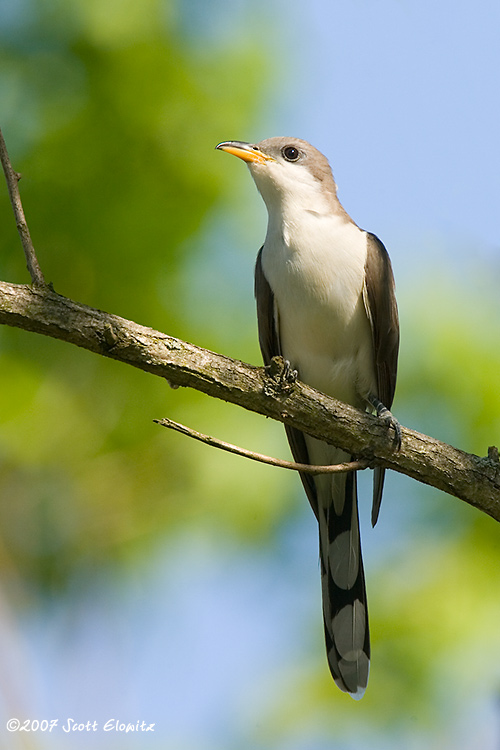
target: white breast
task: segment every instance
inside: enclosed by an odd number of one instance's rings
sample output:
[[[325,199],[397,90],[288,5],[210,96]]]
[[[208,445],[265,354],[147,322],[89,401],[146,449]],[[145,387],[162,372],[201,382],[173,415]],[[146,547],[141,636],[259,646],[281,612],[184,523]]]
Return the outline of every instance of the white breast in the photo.
[[[362,297],[367,249],[367,234],[340,214],[321,214],[296,207],[287,215],[275,215],[270,219],[262,256],[263,271],[274,293],[283,355],[299,372],[300,379],[316,388],[341,400],[364,408],[368,392],[376,393],[371,332]]]

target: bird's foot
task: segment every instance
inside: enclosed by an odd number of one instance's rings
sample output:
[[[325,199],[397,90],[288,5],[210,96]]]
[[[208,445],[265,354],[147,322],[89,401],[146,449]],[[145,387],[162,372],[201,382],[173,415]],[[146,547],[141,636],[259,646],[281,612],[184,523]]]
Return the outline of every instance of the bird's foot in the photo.
[[[291,391],[298,377],[298,371],[292,368],[291,363],[280,356],[273,357],[269,366],[269,373],[275,385],[270,389],[274,392],[287,393]]]
[[[377,416],[384,420],[387,424],[389,429],[393,429],[394,435],[393,441],[395,449],[399,451],[402,443],[402,435],[400,423],[398,421],[391,412],[377,397],[370,395],[368,399],[369,404],[375,409]]]

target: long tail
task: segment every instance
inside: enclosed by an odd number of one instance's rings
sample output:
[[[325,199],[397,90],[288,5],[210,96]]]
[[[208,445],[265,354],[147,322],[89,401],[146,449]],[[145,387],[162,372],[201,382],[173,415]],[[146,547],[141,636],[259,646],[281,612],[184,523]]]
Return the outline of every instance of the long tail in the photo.
[[[368,680],[370,652],[368,614],[363,565],[361,553],[357,501],[357,486],[355,473],[332,476],[327,483],[322,477],[321,490],[318,494],[318,514],[320,541],[320,554],[324,623],[328,663],[335,682],[340,689],[351,694],[353,698],[360,699],[364,694]]]

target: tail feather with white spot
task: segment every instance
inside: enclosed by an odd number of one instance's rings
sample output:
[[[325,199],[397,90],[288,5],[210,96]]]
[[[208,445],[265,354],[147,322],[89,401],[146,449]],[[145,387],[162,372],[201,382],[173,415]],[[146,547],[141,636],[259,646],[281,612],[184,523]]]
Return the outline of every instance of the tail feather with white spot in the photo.
[[[348,473],[327,478],[323,476],[318,497],[318,512],[324,625],[328,663],[335,682],[340,689],[351,694],[357,700],[363,696],[368,680],[370,653],[368,616],[364,574],[361,552],[357,502],[356,473]]]

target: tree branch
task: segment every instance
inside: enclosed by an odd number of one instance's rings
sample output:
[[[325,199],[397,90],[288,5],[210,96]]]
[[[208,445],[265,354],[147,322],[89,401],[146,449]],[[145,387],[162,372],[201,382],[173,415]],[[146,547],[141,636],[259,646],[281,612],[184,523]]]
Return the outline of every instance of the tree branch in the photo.
[[[222,356],[114,315],[91,308],[61,296],[49,289],[0,282],[0,323],[57,338],[130,365],[164,378],[174,385],[190,387],[297,428],[313,436],[342,448],[356,457],[369,460],[452,494],[500,521],[500,464],[493,449],[485,459],[469,454],[418,432],[402,427],[402,449],[394,452],[392,436],[382,420],[324,395],[299,382],[283,389],[279,362],[274,361],[269,371]]]
[[[274,359],[269,372],[211,352],[116,316],[80,304],[57,294],[46,285],[38,262],[25,218],[18,187],[20,176],[12,168],[3,137],[0,130],[0,158],[5,174],[10,198],[33,286],[18,285],[0,282],[0,323],[56,338],[136,367],[164,378],[174,387],[187,386],[282,422],[343,449],[365,462],[373,462],[405,474],[460,498],[500,521],[500,465],[497,448],[490,447],[486,459],[475,456],[416,432],[403,428],[401,449],[394,452],[394,442],[383,420],[332,399],[299,382],[289,385],[283,377],[282,363]],[[231,451],[235,448],[190,430],[192,436]],[[186,428],[165,419],[164,425],[186,432]],[[280,462],[288,468],[299,468],[291,462]],[[269,462],[268,458],[257,454],[257,459]]]

